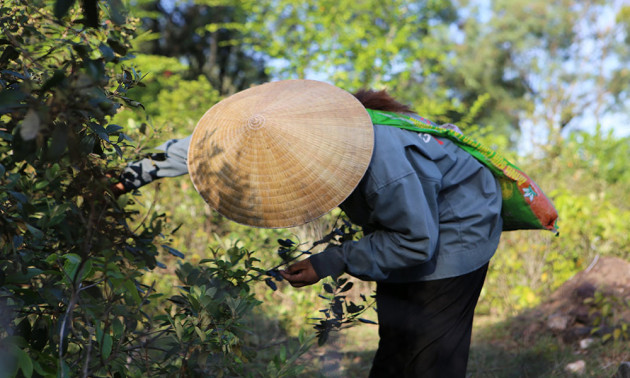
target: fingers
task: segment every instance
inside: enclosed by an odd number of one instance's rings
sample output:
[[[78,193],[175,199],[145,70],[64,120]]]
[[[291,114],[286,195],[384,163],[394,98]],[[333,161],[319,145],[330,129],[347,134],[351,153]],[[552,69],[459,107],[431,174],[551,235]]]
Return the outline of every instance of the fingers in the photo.
[[[307,282],[305,273],[302,271],[295,273],[289,273],[285,271],[280,271],[280,273],[284,279],[288,281],[293,287],[302,287],[310,284]]]
[[[290,270],[291,267],[288,267],[287,270],[283,270],[279,271],[279,272],[283,278],[289,282],[293,287],[301,287],[305,285],[304,282],[304,274],[302,270],[298,270],[294,269]]]
[[[293,287],[301,287],[313,284],[319,281],[320,278],[318,277],[311,264],[309,259],[306,259],[293,264],[287,267],[287,269],[279,272],[283,278],[287,280]]]
[[[290,273],[297,273],[303,270],[307,269],[311,262],[307,259],[305,259],[292,264],[287,267],[286,271]]]
[[[126,188],[124,186],[121,182],[119,182],[110,186],[110,190],[117,196],[121,195],[127,192]]]

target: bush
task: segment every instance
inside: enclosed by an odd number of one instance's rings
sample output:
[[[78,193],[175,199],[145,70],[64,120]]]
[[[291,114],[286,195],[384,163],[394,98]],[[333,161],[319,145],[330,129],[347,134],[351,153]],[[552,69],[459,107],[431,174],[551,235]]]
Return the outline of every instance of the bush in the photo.
[[[160,251],[179,259],[184,256],[169,244],[171,226],[165,215],[149,209],[142,215],[132,196],[114,197],[110,191],[111,179],[127,157],[130,138],[111,119],[121,107],[143,108],[127,94],[142,79],[135,70],[126,67],[134,31],[134,20],[126,20],[113,5],[119,2],[82,1],[82,9],[72,8],[72,2],[58,1],[54,7],[39,2],[15,1],[4,3],[0,9],[3,34],[0,39],[0,208],[0,350],[0,371],[25,376],[148,376],[157,375],[255,374],[296,375],[292,362],[309,344],[305,339],[277,352],[273,349],[257,360],[255,350],[258,343],[248,337],[259,301],[254,299],[248,286],[261,276],[251,252],[238,247],[219,253],[199,266],[180,264],[176,272],[183,284],[167,303],[156,289],[156,283],[146,279],[148,272],[162,266]],[[109,19],[100,20],[103,13],[109,13]]]
[[[630,211],[626,198],[627,189],[630,182],[627,156],[630,149],[630,138],[616,138],[611,134],[604,134],[597,128],[594,133],[578,132],[572,134],[561,144],[547,148],[542,156],[535,157],[529,156],[522,159],[526,164],[519,164],[545,191],[553,200],[559,214],[559,237],[553,237],[550,233],[535,231],[520,231],[504,233],[501,244],[492,262],[480,305],[481,312],[492,312],[498,315],[513,314],[522,309],[536,305],[576,273],[586,268],[597,255],[619,257],[625,259],[630,258],[630,237],[627,232],[630,227]]]

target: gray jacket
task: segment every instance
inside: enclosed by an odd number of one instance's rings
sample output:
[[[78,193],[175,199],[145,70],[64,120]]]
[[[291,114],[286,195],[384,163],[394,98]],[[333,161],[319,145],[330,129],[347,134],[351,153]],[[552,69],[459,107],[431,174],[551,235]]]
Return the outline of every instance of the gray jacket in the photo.
[[[375,142],[373,155],[368,170],[357,188],[340,206],[353,223],[363,227],[365,236],[360,240],[329,248],[321,253],[311,256],[311,262],[320,277],[337,276],[345,272],[362,279],[392,282],[411,282],[452,277],[468,273],[486,264],[493,255],[498,245],[502,229],[500,186],[489,170],[470,155],[448,140],[401,129],[391,126],[375,125]],[[189,138],[170,141],[160,147],[166,152],[157,159],[146,159],[128,166],[122,178],[126,188],[137,188],[157,178],[187,174],[186,161]]]
[[[375,125],[375,142],[373,156],[367,172],[354,192],[340,205],[352,222],[363,227],[365,236],[360,241],[344,243],[341,247],[332,247],[310,258],[319,276],[337,276],[344,272],[363,279],[392,282],[411,282],[452,277],[466,274],[486,264],[494,254],[499,242],[502,230],[501,207],[502,202],[500,186],[490,171],[469,154],[448,140],[401,129],[391,126]]]

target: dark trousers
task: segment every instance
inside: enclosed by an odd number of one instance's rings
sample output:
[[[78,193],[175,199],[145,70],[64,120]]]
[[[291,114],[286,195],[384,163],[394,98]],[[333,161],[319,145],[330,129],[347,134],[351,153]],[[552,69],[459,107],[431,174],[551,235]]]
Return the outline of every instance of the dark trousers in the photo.
[[[483,285],[488,267],[487,263],[482,268],[462,276],[431,281],[395,284],[389,283],[378,283],[376,293],[380,340],[369,377],[431,377],[450,378],[465,377],[470,344],[474,310]]]

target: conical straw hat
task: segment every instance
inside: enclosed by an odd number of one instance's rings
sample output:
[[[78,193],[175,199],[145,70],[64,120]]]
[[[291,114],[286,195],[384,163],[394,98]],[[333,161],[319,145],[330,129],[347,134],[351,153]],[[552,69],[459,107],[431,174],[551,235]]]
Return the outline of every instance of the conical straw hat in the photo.
[[[270,228],[290,227],[303,224],[322,216],[337,206],[350,195],[365,173],[370,161],[374,142],[372,122],[365,108],[349,93],[332,85],[312,80],[288,80],[268,83],[242,91],[223,100],[208,110],[198,123],[193,133],[188,154],[188,169],[195,188],[211,207],[229,219],[246,225]]]

